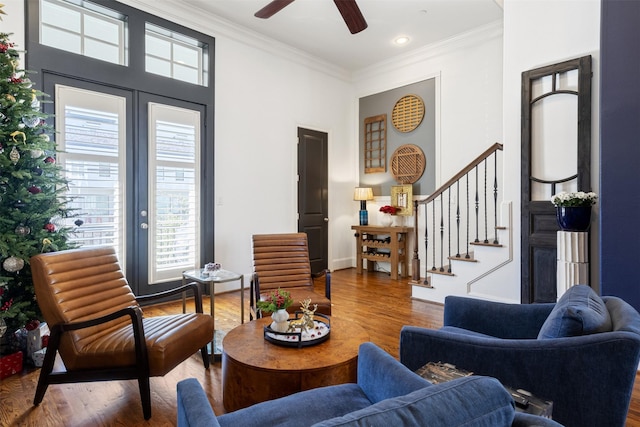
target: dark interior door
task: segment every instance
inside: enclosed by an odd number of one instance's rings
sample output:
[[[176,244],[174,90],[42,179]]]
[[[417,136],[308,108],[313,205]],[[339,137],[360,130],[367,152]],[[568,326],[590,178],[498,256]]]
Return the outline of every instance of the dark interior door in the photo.
[[[328,268],[328,134],[303,128],[298,128],[298,212],[299,216],[298,231],[307,233],[308,239],[311,268],[314,273]]]
[[[558,192],[560,186],[575,181],[579,191],[591,191],[590,181],[591,169],[590,163],[591,129],[591,56],[579,58],[524,72],[522,76],[522,123],[521,136],[522,140],[521,161],[522,170],[521,183],[522,188],[521,211],[521,303],[548,302],[555,302],[557,298],[556,272],[557,268],[557,233],[559,229],[555,216],[555,209],[549,198]],[[576,146],[575,159],[565,159],[575,163],[576,170],[563,177],[551,177],[537,176],[536,171],[545,169],[535,164],[543,156],[534,156],[533,151],[553,153],[554,147],[542,137],[534,138],[534,133],[545,135],[551,139],[555,136],[538,131],[545,125],[543,118],[548,117],[541,113],[540,109],[553,108],[556,99],[560,102],[563,97],[577,97],[577,119]],[[577,88],[566,89],[563,82],[570,81],[568,74],[577,72]],[[533,109],[538,109],[535,115]]]

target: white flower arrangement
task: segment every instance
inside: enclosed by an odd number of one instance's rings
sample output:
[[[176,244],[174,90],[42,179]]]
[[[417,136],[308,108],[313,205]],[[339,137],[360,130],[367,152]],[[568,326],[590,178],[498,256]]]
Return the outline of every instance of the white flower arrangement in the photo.
[[[557,207],[589,207],[595,204],[598,197],[596,193],[592,192],[561,192],[556,194],[551,198],[551,202]]]

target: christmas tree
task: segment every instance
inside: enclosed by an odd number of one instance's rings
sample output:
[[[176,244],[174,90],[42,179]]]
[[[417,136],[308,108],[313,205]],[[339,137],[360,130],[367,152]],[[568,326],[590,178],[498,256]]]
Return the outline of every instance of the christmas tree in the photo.
[[[46,123],[46,116],[39,109],[46,96],[34,88],[25,71],[20,68],[18,52],[9,40],[9,35],[2,33],[0,38],[0,323],[6,322],[8,336],[31,320],[40,320],[40,312],[36,301],[29,263],[30,258],[36,254],[69,248],[68,237],[70,230],[62,225],[62,219],[72,216],[66,205],[65,193],[67,186],[60,165],[56,163],[56,147],[51,126]]]

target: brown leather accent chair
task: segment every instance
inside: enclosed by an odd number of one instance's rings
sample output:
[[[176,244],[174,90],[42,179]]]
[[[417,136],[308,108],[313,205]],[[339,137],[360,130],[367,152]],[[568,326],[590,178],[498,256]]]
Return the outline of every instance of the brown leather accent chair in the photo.
[[[151,403],[149,377],[164,375],[200,349],[206,370],[209,366],[207,347],[213,336],[214,320],[202,311],[202,297],[199,284],[193,283],[168,291],[135,298],[124,276],[112,247],[77,249],[35,255],[30,262],[37,301],[51,333],[33,404],[38,405],[42,400],[49,384],[130,379],[138,380],[145,420],[151,418]],[[194,293],[196,313],[180,314],[145,318],[139,303],[184,292],[189,291]],[[58,352],[67,371],[51,372]]]
[[[287,234],[258,234],[252,236],[254,274],[251,283],[250,303],[252,316],[262,317],[262,313],[257,310],[255,302],[270,291],[280,288],[289,292],[294,302],[287,310],[292,313],[299,309],[299,302],[311,298],[311,305],[318,304],[317,312],[331,316],[331,302],[330,298],[331,276],[328,268],[312,275],[309,257],[308,243],[306,233],[289,233]],[[325,296],[314,291],[314,278],[324,277],[325,283]]]

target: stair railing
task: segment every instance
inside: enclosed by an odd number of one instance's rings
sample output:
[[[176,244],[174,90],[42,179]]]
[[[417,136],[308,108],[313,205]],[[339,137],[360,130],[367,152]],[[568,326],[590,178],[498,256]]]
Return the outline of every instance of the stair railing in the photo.
[[[498,161],[498,151],[503,151],[503,145],[496,142],[425,199],[414,201],[414,252],[412,260],[412,283],[429,286],[427,273],[453,275],[451,263],[445,264],[445,258],[449,260],[453,259],[474,261],[469,245],[500,245],[497,237],[498,221]],[[421,280],[419,250],[421,218],[424,218],[424,245],[425,263],[431,260],[432,266],[426,267],[424,281]],[[489,236],[489,220],[493,222],[493,236]],[[461,254],[460,241],[464,240],[466,252]],[[492,204],[488,200],[488,194],[491,190],[493,194]],[[470,201],[470,190],[475,192],[473,202]],[[488,188],[491,178],[493,189]],[[452,207],[454,219],[452,227]]]

